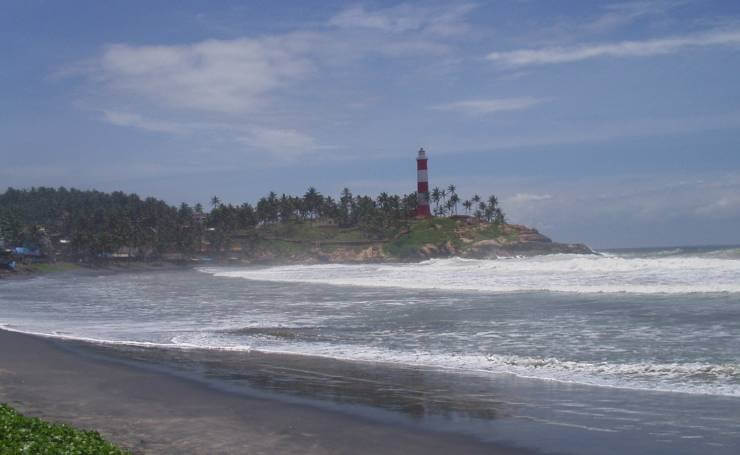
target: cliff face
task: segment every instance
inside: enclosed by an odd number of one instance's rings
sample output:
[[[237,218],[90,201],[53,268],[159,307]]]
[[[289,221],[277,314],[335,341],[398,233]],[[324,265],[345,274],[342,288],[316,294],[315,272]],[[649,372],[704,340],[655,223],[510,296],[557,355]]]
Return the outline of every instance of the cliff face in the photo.
[[[584,244],[567,244],[554,242],[534,229],[519,225],[503,225],[502,230],[503,234],[494,239],[483,240],[472,243],[469,248],[464,252],[463,256],[473,258],[483,258],[517,256],[531,256],[549,254],[593,254],[592,250]]]
[[[554,242],[534,229],[521,225],[502,224],[502,225],[491,224],[463,217],[452,220],[455,226],[447,226],[446,240],[437,243],[431,242],[422,245],[417,251],[417,256],[421,258],[429,258],[455,256],[467,258],[486,259],[503,257],[532,256],[550,254],[593,254],[592,250],[584,244],[567,244]],[[432,228],[445,231],[445,226],[437,224],[442,220],[431,220]]]
[[[323,226],[312,232],[310,227],[304,226],[289,233],[283,233],[280,237],[263,235],[258,242],[252,241],[251,245],[238,248],[240,258],[249,262],[268,263],[333,263],[413,261],[454,256],[481,259],[552,254],[594,254],[586,245],[556,243],[536,230],[522,225],[492,224],[465,217],[435,218],[412,221],[408,227],[388,240],[361,240],[340,228]]]

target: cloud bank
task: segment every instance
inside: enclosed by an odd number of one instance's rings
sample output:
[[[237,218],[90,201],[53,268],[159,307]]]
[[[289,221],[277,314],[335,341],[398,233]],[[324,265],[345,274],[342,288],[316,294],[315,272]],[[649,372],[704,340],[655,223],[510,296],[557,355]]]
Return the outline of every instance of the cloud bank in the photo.
[[[117,44],[106,47],[99,62],[98,76],[113,88],[138,95],[165,105],[220,112],[241,112],[253,109],[259,105],[260,98],[270,91],[306,77],[312,71],[313,65],[306,55],[311,46],[312,36],[297,34],[269,38],[225,40],[210,40],[184,45],[162,45],[140,46]]]

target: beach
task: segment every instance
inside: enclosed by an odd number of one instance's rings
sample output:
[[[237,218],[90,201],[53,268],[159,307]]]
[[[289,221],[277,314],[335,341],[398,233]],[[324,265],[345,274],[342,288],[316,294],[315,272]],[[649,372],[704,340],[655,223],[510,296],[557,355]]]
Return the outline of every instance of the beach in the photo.
[[[0,400],[29,415],[98,431],[107,439],[135,453],[150,454],[181,453],[226,454],[293,453],[310,454],[355,453],[419,454],[436,453],[526,454],[531,452],[503,447],[454,435],[421,431],[300,405],[217,390],[205,384],[153,370],[82,354],[64,347],[64,342],[0,330]]]

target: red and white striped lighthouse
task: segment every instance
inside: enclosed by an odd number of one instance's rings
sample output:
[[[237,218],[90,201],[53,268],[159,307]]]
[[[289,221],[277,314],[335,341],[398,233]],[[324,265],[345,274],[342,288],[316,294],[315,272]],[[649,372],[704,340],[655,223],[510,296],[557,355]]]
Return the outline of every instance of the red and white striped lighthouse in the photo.
[[[430,217],[431,215],[429,204],[428,170],[426,153],[422,147],[418,152],[417,161],[417,204],[416,217]]]

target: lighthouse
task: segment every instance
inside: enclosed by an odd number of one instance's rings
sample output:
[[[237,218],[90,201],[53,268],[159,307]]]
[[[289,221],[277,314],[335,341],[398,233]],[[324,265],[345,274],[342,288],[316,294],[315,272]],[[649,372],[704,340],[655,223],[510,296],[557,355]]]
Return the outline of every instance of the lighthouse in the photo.
[[[416,217],[430,217],[431,215],[429,204],[428,170],[426,153],[422,147],[418,152],[417,159],[417,206]]]

